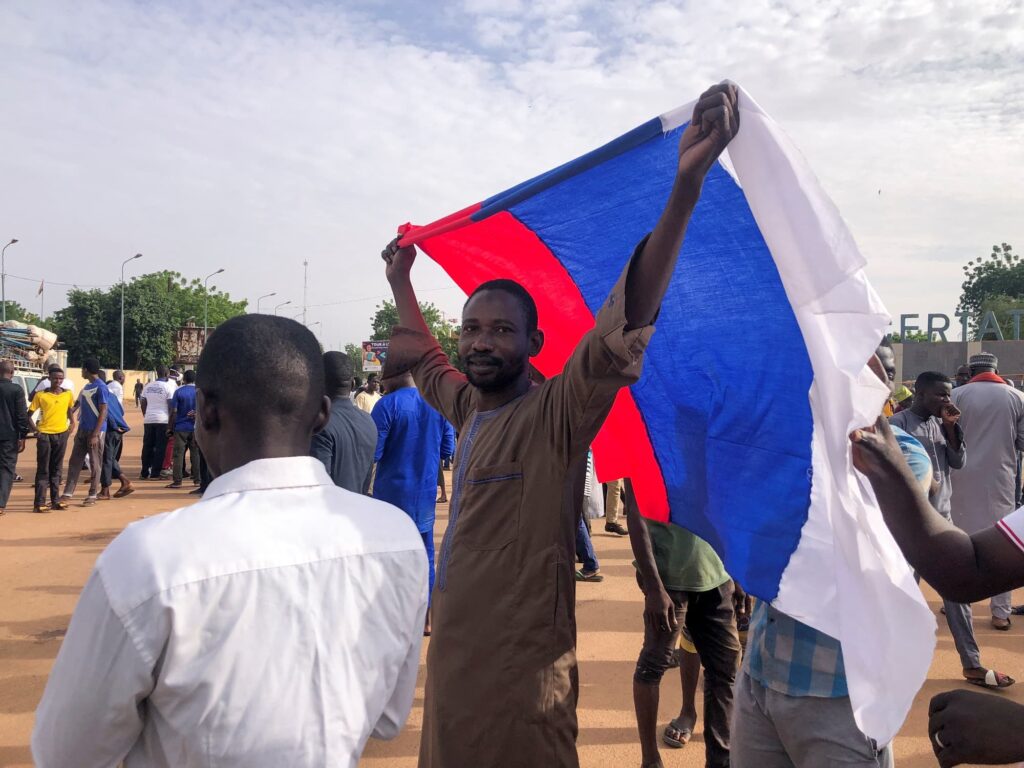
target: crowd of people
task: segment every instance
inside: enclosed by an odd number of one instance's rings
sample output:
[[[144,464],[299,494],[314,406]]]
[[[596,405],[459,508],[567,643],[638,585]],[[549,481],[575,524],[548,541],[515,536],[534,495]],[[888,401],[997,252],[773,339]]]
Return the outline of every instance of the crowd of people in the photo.
[[[251,314],[222,323],[203,350],[194,379],[175,390],[165,369],[139,393],[146,416],[142,474],[158,475],[164,442],[174,434],[173,488],[184,479],[176,464],[190,447],[213,477],[200,503],[130,525],[102,554],[80,598],[38,710],[31,748],[39,766],[356,765],[368,737],[391,738],[401,729],[412,706],[423,635],[429,635],[419,765],[423,768],[578,766],[575,583],[600,575],[587,538],[588,506],[599,496],[589,450],[619,390],[635,382],[705,176],[739,128],[735,87],[721,84],[703,94],[681,139],[676,180],[660,219],[633,255],[561,374],[543,380],[529,365],[545,343],[533,298],[513,280],[485,281],[466,300],[458,345],[464,373],[452,366],[421,316],[411,278],[416,249],[393,242],[382,252],[399,317],[382,373],[358,387],[347,355],[321,351],[311,331],[285,318]],[[875,743],[856,727],[839,641],[744,593],[709,544],[684,529],[641,517],[629,477],[606,488],[606,531],[629,536],[643,608],[636,623],[644,638],[632,679],[641,768],[662,768],[660,745],[683,747],[695,734],[697,679],[703,669],[705,765],[750,768],[892,765],[892,745]],[[992,355],[977,355],[960,387],[941,373],[922,373],[911,392],[897,390],[877,422],[850,435],[854,464],[873,486],[886,522],[913,568],[940,592],[967,682],[995,690],[1014,684],[1009,675],[982,666],[969,603],[994,595],[993,627],[1010,628],[1007,591],[1024,583],[1024,512],[1014,512],[1024,440],[1024,396],[1002,382]],[[941,766],[1024,760],[1024,708],[993,695],[953,691],[932,700],[929,735]],[[72,491],[83,459],[101,467],[111,425],[124,423],[94,360],[86,360],[87,385],[76,401],[65,393],[58,371],[34,407],[55,423],[79,419],[68,479]],[[659,689],[666,669],[679,666],[684,707],[658,735]],[[446,461],[453,461],[448,528],[435,558],[433,531],[438,480]],[[884,343],[866,363],[884,381],[896,377],[891,351]],[[109,477],[94,474],[87,501],[121,472],[114,462]],[[28,430],[24,403],[11,427],[16,438]],[[56,487],[49,452],[43,489]]]

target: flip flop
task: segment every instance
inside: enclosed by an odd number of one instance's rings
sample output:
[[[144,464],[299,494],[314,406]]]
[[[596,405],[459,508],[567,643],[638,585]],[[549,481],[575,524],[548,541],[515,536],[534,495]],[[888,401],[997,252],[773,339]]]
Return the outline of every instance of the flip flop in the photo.
[[[692,728],[681,726],[678,718],[672,720],[663,732],[662,739],[667,746],[674,748],[681,748],[687,744],[692,737]],[[673,731],[679,735],[678,738],[673,737],[668,734]]]
[[[1015,680],[1007,675],[990,669],[987,669],[984,678],[965,678],[966,682],[982,687],[992,689],[997,689],[1006,688],[1014,684]]]
[[[588,574],[581,570],[575,572],[575,577],[577,581],[588,582],[599,582],[603,581],[603,575],[596,571]]]
[[[135,492],[135,488],[131,486],[120,489],[113,494],[113,498],[122,498],[131,494]]]
[[[96,497],[89,496],[84,499],[82,503],[82,507],[93,506],[98,502]]]

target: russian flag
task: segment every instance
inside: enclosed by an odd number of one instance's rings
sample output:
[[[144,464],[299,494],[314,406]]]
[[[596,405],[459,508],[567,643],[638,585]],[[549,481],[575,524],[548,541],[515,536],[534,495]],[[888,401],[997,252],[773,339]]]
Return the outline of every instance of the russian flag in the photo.
[[[854,711],[862,731],[884,745],[894,737],[926,676],[934,645],[935,621],[884,523],[869,485],[852,469],[848,432],[876,420],[887,392],[865,366],[889,324],[889,316],[863,273],[864,261],[840,215],[790,140],[746,93],[740,91],[740,131],[705,182],[647,352],[641,381],[620,394],[593,448],[599,479],[632,478],[642,515],[688,528],[712,544],[733,576],[750,593],[841,641]],[[404,227],[402,245],[417,244],[468,293],[485,280],[508,277],[524,285],[536,300],[546,345],[533,363],[547,377],[559,373],[575,345],[587,331],[637,243],[656,223],[675,178],[679,138],[694,108],[692,103],[649,121],[588,154],[424,227]]]

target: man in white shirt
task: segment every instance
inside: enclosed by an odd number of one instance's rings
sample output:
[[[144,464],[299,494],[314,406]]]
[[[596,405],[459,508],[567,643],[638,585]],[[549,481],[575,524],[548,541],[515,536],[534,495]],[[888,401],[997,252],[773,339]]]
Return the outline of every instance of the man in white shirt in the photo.
[[[311,437],[330,417],[320,350],[313,333],[291,319],[247,314],[221,324],[201,355],[197,380],[197,438],[216,478],[199,504],[133,523],[103,552],[81,595],[37,712],[32,748],[37,767],[107,768],[123,760],[126,767],[355,767],[368,737],[393,738],[407,719],[414,693],[427,599],[427,556],[414,523],[396,507],[336,487],[320,462],[308,455]]]
[[[169,403],[176,389],[175,383],[169,379],[169,371],[167,366],[161,365],[156,367],[157,379],[146,384],[142,391],[141,406],[144,417],[144,429],[141,462],[141,479],[159,479],[166,451],[169,414]]]
[[[109,391],[123,407],[123,403],[125,375],[123,371],[119,369],[114,371],[111,381],[107,385]]]

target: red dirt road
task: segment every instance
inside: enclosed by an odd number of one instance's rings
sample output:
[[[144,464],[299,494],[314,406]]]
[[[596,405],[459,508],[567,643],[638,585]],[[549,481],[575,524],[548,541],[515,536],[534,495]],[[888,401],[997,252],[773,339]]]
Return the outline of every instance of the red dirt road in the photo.
[[[182,491],[165,489],[165,483],[135,481],[140,490],[131,497],[46,515],[31,514],[31,481],[35,468],[34,442],[30,440],[18,468],[28,481],[17,484],[5,518],[0,518],[0,766],[32,766],[29,743],[34,711],[81,588],[102,548],[126,525],[135,520],[185,505],[195,498]],[[595,526],[595,545],[606,581],[577,585],[581,690],[579,752],[583,767],[618,768],[640,765],[631,700],[631,676],[641,641],[640,620],[642,605],[634,580],[628,540],[607,534]],[[929,677],[895,745],[900,768],[936,766],[925,732],[928,699],[937,692],[961,686],[958,660],[945,623],[940,621],[938,646]],[[1009,633],[990,629],[987,606],[977,606],[975,625],[985,663],[1024,681],[1024,620],[1018,620]],[[371,741],[360,764],[366,768],[405,768],[415,766],[422,712],[422,667],[414,710],[405,731],[391,743]],[[666,768],[698,767],[704,764],[701,724],[687,748],[662,752]],[[142,417],[132,405],[128,417],[134,428],[126,443],[123,464],[130,477],[138,474]],[[675,715],[679,705],[678,677],[671,672],[662,684],[662,724]],[[1000,694],[1024,704],[1024,682]],[[439,507],[437,532],[438,540],[447,522],[447,507]],[[939,605],[930,589],[926,593],[934,608]],[[500,626],[485,631],[502,632]]]

